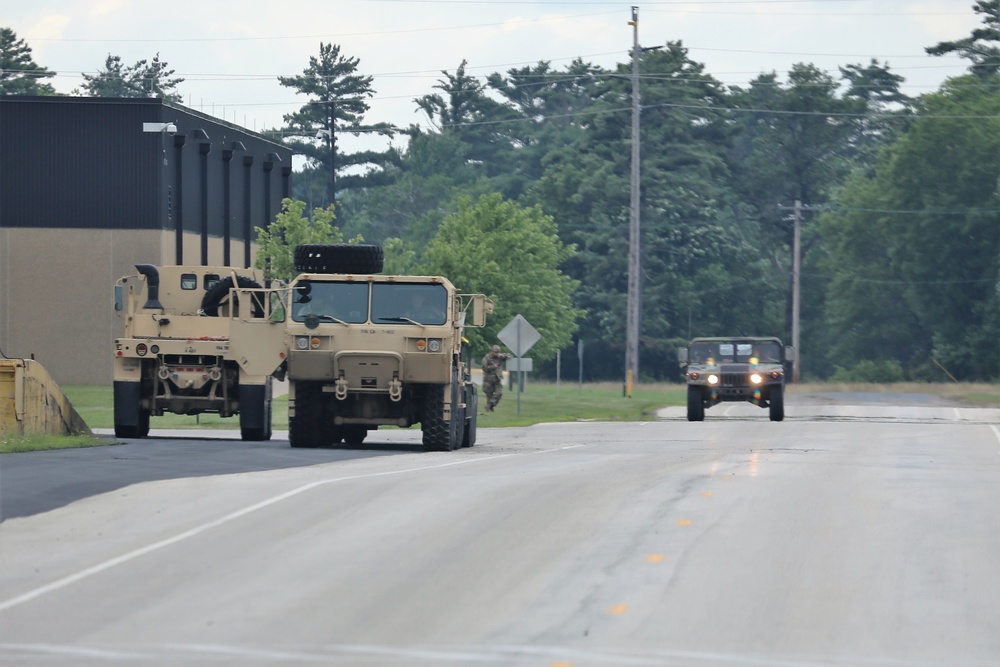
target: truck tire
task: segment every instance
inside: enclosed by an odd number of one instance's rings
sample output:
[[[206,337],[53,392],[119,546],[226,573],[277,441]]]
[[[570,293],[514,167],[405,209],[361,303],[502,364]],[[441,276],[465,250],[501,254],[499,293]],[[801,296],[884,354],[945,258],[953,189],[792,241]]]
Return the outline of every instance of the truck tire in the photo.
[[[444,419],[444,390],[449,385],[441,384],[435,384],[426,386],[422,399],[421,414],[422,442],[426,451],[454,451],[457,447],[457,439],[454,435],[454,430],[452,422]]]
[[[705,415],[705,410],[703,398],[703,391],[700,386],[689,385],[687,391],[687,417],[688,421],[704,421]]]
[[[771,421],[783,421],[784,417],[783,385],[778,384],[771,387],[769,401],[769,416]]]
[[[474,383],[470,383],[467,388],[466,401],[465,423],[463,436],[461,445],[464,448],[474,447],[477,436],[477,427],[478,405],[477,387]]]
[[[381,246],[364,244],[303,244],[296,246],[294,253],[295,271],[307,273],[335,273],[339,274],[352,273],[372,274],[382,272],[384,263],[384,254]]]
[[[201,310],[205,315],[214,317],[219,316],[219,306],[228,296],[230,291],[233,287],[233,278],[229,276],[218,281],[207,290],[202,300]],[[236,276],[236,287],[251,289],[262,287],[255,280],[242,276]],[[263,317],[263,304],[254,299],[253,310],[253,316],[257,318]]]
[[[114,403],[114,423],[115,437],[122,438],[143,438],[148,436],[150,425],[150,411],[141,407],[141,382],[115,381],[113,397]]]
[[[289,418],[289,443],[292,448],[315,448],[324,444],[324,434],[321,429],[322,421],[322,408],[320,387],[311,383],[296,383],[295,392],[295,416]]]
[[[272,433],[272,418],[271,382],[270,377],[264,385],[239,385],[239,417],[242,441],[265,441],[270,440]]]
[[[363,443],[367,435],[368,429],[362,425],[349,425],[342,427],[344,444],[357,446]]]

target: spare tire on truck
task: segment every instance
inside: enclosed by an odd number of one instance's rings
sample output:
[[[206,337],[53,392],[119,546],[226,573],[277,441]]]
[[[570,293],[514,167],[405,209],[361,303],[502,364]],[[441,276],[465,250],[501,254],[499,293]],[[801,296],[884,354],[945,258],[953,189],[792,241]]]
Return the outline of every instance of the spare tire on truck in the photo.
[[[223,300],[227,298],[233,286],[233,278],[229,276],[219,280],[207,290],[202,300],[201,309],[205,315],[213,317],[219,316],[219,307]],[[240,288],[255,289],[261,288],[260,284],[249,278],[242,276],[236,276],[236,287]],[[263,317],[263,304],[259,302],[255,294],[253,310],[254,317]]]
[[[296,246],[294,256],[296,271],[305,273],[338,274],[366,274],[379,273],[383,270],[384,256],[382,247],[377,245],[355,244],[305,244]]]

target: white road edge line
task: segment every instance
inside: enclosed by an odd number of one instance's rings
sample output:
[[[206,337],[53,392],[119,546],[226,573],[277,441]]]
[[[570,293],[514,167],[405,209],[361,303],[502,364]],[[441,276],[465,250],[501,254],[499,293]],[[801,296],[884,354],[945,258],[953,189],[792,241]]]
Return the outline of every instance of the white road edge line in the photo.
[[[999,428],[995,425],[990,425],[990,427],[999,442],[1000,442],[1000,428]]]
[[[87,578],[200,534],[252,513],[324,485],[340,482],[430,470],[471,463],[496,460],[524,454],[503,454],[400,470],[341,477],[313,482],[236,511],[178,534],[95,565],[4,601],[0,603],[0,613],[19,605],[60,589]]]

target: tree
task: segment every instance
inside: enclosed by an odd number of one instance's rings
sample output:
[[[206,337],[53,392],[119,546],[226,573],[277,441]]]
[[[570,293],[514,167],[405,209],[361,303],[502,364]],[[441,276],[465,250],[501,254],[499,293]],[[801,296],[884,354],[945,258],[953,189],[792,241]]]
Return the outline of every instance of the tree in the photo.
[[[835,211],[823,217],[822,231],[829,244],[825,270],[833,275],[827,295],[827,325],[834,335],[830,354],[844,367],[865,360],[899,362],[909,379],[944,379],[937,362],[962,380],[996,379],[1000,361],[1000,312],[997,289],[1000,272],[1000,216],[997,212],[997,175],[1000,171],[1000,154],[996,118],[1000,108],[1000,95],[994,88],[975,85],[977,78],[971,75],[948,81],[939,92],[920,97],[910,129],[882,151],[872,173],[855,174],[839,194]]]
[[[337,194],[337,172],[352,167],[363,165],[383,165],[393,157],[391,150],[384,153],[369,151],[338,155],[337,137],[339,132],[361,133],[373,132],[390,137],[396,130],[387,123],[363,125],[364,116],[369,109],[367,101],[374,93],[371,85],[373,77],[356,74],[360,59],[341,56],[340,45],[321,43],[318,57],[312,56],[302,75],[277,78],[282,86],[293,88],[299,93],[313,98],[297,112],[283,116],[286,126],[282,131],[284,135],[292,137],[288,143],[311,162],[322,165],[328,177],[328,203],[335,203]]]
[[[49,83],[42,83],[42,79],[54,77],[55,73],[33,62],[31,49],[23,39],[18,39],[15,32],[8,28],[0,28],[0,95],[56,95],[55,89]]]
[[[167,62],[161,61],[158,52],[151,62],[143,59],[130,66],[124,65],[120,56],[108,54],[103,69],[92,75],[83,72],[82,92],[93,97],[133,98],[160,98],[178,103],[182,101],[182,95],[172,91],[185,79],[172,77],[174,70],[168,69]]]
[[[475,349],[485,352],[496,339],[497,332],[516,314],[522,314],[543,336],[532,350],[532,357],[542,360],[553,358],[557,351],[571,343],[581,313],[572,306],[572,294],[578,283],[561,272],[559,267],[573,254],[574,248],[560,243],[554,221],[537,207],[526,208],[514,202],[504,201],[499,194],[481,196],[474,204],[470,198],[462,198],[454,214],[447,216],[426,251],[424,268],[432,274],[447,276],[462,292],[487,294],[495,300],[496,310],[483,330],[467,330],[466,334]]]
[[[970,36],[962,39],[941,42],[924,50],[931,55],[943,55],[955,53],[971,62],[970,71],[980,78],[988,78],[1000,72],[1000,50],[995,44],[1000,41],[1000,0],[977,0],[973,8],[974,13],[982,15],[984,26],[974,30]]]
[[[263,270],[267,280],[277,279],[288,282],[297,275],[294,260],[294,249],[299,244],[324,244],[341,242],[342,236],[340,229],[333,225],[336,215],[334,205],[324,209],[313,209],[311,219],[304,214],[306,206],[305,202],[285,198],[282,202],[282,211],[267,228],[255,227],[259,246],[255,262],[256,268]]]

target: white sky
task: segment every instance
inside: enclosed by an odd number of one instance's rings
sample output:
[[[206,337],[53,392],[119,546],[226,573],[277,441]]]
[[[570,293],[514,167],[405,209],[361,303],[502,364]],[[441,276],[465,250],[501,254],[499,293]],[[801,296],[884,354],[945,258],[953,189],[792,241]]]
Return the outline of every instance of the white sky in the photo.
[[[559,70],[577,56],[602,68],[627,61],[632,42],[631,2],[545,0],[19,0],[0,0],[0,27],[8,27],[29,44],[36,63],[59,74],[49,81],[60,93],[70,93],[81,84],[80,72],[96,73],[111,53],[130,65],[158,54],[185,81],[178,87],[188,106],[255,130],[280,126],[284,115],[301,107],[308,99],[278,84],[276,76],[300,74],[322,42],[339,44],[344,55],[360,58],[359,73],[373,76],[375,93],[366,121],[431,127],[412,99],[430,93],[444,70],[454,71],[463,59],[468,60],[467,73],[480,76],[546,60]],[[837,65],[867,64],[872,57],[888,62],[894,72],[906,78],[904,93],[915,95],[935,89],[945,78],[963,73],[968,64],[954,57],[927,57],[923,49],[941,41],[967,37],[982,21],[972,10],[973,0],[638,0],[640,45],[647,47],[681,39],[693,60],[704,63],[709,74],[726,84],[744,84],[762,72],[776,71],[782,78],[793,63],[810,62],[837,76]],[[355,149],[345,140],[343,149]]]

